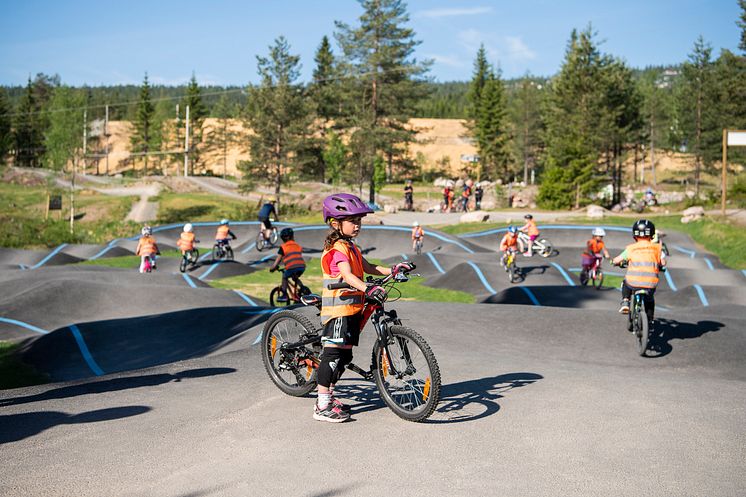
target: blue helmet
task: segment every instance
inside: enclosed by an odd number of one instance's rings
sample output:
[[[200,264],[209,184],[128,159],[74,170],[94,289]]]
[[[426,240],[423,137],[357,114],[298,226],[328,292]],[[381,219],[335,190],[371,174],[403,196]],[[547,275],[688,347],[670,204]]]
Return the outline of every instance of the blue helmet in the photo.
[[[517,227],[512,225],[508,227],[508,232],[512,234],[515,234],[517,231]]]

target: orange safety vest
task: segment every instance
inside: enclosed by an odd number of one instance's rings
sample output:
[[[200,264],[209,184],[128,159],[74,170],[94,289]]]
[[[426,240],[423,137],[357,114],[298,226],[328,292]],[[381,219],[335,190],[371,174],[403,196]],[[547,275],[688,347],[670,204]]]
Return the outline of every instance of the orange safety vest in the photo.
[[[221,225],[217,228],[216,239],[217,240],[221,240],[226,239],[229,237],[229,233],[230,229],[229,226],[225,225]]]
[[[148,236],[140,237],[136,251],[136,255],[144,256],[153,254],[157,252],[157,247],[154,238]]]
[[[540,233],[538,228],[534,220],[532,219],[527,221],[526,226],[527,234],[530,236],[534,236],[539,234]]]
[[[602,252],[605,248],[605,244],[603,240],[598,241],[594,239],[592,239],[587,242],[587,246],[588,252],[591,255],[597,254]]]
[[[178,241],[177,242],[177,246],[184,252],[192,250],[194,247],[195,234],[190,232],[182,232]]]
[[[321,263],[323,280],[321,318],[324,323],[336,317],[353,315],[363,310],[364,303],[364,292],[354,289],[344,289],[330,290],[326,287],[332,283],[343,282],[341,274],[335,277],[331,275],[331,267],[332,251],[337,251],[348,257],[351,266],[352,274],[361,279],[364,277],[363,260],[362,255],[357,247],[350,241],[338,240],[331,249],[324,251],[321,258]]]
[[[422,227],[414,227],[412,233],[412,238],[413,240],[419,238],[424,238],[424,231]]]
[[[500,250],[505,252],[508,248],[512,248],[517,246],[517,242],[518,238],[517,233],[513,235],[507,232],[503,237],[500,243]]]
[[[625,280],[629,286],[637,288],[646,288],[651,289],[656,288],[659,280],[658,276],[661,259],[661,246],[648,240],[642,240],[626,247],[627,257],[629,263],[626,275]]]
[[[302,248],[299,244],[292,240],[290,240],[280,245],[283,252],[283,256],[282,261],[286,270],[298,268],[305,268],[306,265],[302,255]]]

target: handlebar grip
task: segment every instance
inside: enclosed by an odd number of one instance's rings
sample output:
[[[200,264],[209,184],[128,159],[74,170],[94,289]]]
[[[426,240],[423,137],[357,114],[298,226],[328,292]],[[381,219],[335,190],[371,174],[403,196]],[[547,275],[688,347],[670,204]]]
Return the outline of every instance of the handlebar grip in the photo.
[[[331,290],[353,288],[348,283],[344,282],[337,282],[339,283],[334,283],[327,285],[327,289]]]

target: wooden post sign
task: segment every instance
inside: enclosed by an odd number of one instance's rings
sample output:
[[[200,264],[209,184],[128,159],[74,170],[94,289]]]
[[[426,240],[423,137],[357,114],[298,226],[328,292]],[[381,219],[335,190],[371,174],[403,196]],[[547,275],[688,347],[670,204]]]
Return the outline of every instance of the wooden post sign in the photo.
[[[48,218],[50,210],[55,210],[62,211],[62,195],[48,195],[48,199],[46,213],[45,218],[49,219]]]
[[[722,174],[721,215],[726,216],[727,179],[727,148],[730,146],[746,146],[746,131],[740,130],[731,130],[723,129]]]

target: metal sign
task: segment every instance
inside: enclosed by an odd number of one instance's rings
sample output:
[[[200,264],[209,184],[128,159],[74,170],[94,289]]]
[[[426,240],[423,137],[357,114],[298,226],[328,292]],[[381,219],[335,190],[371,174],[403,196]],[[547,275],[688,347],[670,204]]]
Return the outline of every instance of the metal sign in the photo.
[[[727,131],[727,146],[746,146],[746,131]]]
[[[51,210],[61,210],[62,208],[62,196],[60,195],[51,195],[53,196],[49,196],[49,204],[48,209]]]

